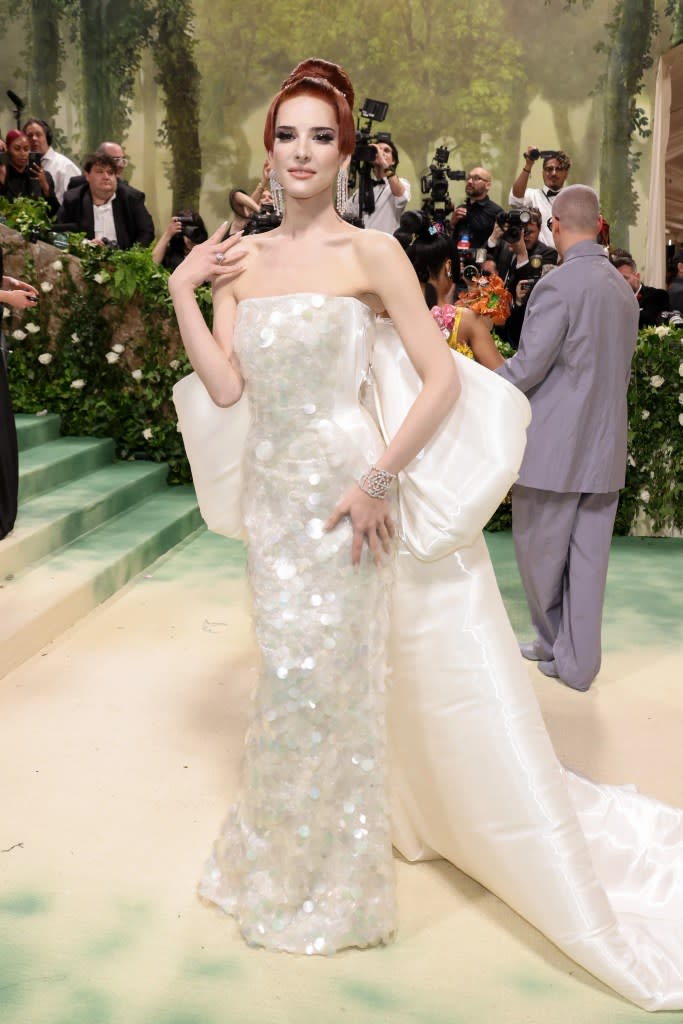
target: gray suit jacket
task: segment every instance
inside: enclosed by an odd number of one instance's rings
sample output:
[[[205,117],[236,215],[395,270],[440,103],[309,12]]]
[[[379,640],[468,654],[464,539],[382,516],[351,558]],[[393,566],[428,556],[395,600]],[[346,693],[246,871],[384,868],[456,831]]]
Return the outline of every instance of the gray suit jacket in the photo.
[[[526,393],[532,408],[532,421],[527,434],[527,446],[518,481],[524,486],[560,492],[609,493],[624,485],[627,441],[627,393],[631,362],[637,337],[639,312],[638,303],[630,287],[610,263],[601,246],[587,240],[570,247],[561,266],[538,281],[528,301],[518,352],[495,371]]]

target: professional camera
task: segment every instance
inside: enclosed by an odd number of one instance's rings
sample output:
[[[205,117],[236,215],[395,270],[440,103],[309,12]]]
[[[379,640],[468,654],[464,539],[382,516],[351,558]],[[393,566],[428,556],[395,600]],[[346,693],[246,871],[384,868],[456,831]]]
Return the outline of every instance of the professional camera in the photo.
[[[184,215],[177,215],[173,219],[180,223],[182,227],[181,235],[187,237],[192,243],[197,244],[205,240],[206,236],[201,227],[197,223],[195,217]]]
[[[452,170],[447,166],[450,152],[446,146],[438,146],[436,150],[432,161],[427,170],[421,177],[421,191],[423,195],[422,211],[435,221],[444,222],[453,211],[454,207],[449,195],[449,180],[466,180],[466,172],[462,170]]]
[[[524,295],[525,301],[529,296],[535,285],[543,275],[543,262],[542,257],[538,255],[534,255],[529,258],[527,274],[525,279],[518,281],[517,285]]]
[[[281,217],[277,214],[274,206],[270,204],[262,204],[259,213],[255,213],[250,217],[242,232],[246,235],[263,233],[271,230],[279,226],[281,222]]]
[[[672,328],[678,328],[683,327],[683,314],[678,310],[667,310],[661,312],[660,315],[663,322]]]
[[[530,159],[534,161],[540,158],[544,161],[556,156],[558,151],[556,150],[540,150],[536,148],[531,148],[527,154]]]
[[[356,141],[348,172],[350,190],[354,191],[358,181],[359,201],[359,215],[374,213],[375,206],[372,179],[372,167],[377,158],[376,142],[392,143],[391,133],[385,132],[374,132],[374,121],[383,122],[388,111],[388,103],[367,98],[361,108],[357,122]],[[361,126],[361,118],[367,122]]]
[[[519,209],[504,211],[497,216],[496,222],[503,229],[503,233],[502,237],[505,242],[512,243],[519,241],[521,237],[524,227],[530,222],[531,216],[529,210]]]

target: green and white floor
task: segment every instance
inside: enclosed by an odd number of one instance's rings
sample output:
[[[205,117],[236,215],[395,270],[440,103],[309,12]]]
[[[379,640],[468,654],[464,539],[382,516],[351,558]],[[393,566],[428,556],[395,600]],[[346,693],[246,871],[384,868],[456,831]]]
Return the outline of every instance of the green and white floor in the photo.
[[[199,871],[236,786],[253,669],[253,649],[241,546],[196,529],[196,513],[187,495],[171,496],[172,516],[163,493],[144,486],[130,501],[89,495],[83,535],[73,521],[86,513],[66,509],[77,488],[112,490],[112,481],[87,479],[113,470],[93,463],[78,484],[68,474],[54,477],[49,516],[29,492],[14,536],[0,544],[0,712],[0,1024],[490,1024],[634,1024],[654,1019],[603,987],[487,891],[447,864],[397,865],[401,931],[391,947],[324,958],[299,958],[251,950],[243,944],[231,919],[200,904],[193,893]],[[607,595],[604,668],[590,693],[578,694],[528,669],[559,756],[569,766],[606,782],[634,782],[642,791],[683,807],[683,701],[683,540],[629,539],[614,542]],[[528,625],[509,535],[487,537],[514,628],[524,638]],[[162,539],[152,540],[150,522],[163,516]],[[683,1012],[658,1017],[683,1022]]]

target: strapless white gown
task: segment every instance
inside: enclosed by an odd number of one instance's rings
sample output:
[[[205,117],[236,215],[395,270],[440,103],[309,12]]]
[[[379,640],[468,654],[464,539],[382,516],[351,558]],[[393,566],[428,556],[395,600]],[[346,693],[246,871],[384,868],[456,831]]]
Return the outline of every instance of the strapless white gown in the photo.
[[[421,557],[415,557],[414,532],[389,567],[378,573],[366,560],[356,572],[349,565],[349,527],[323,535],[321,523],[345,487],[382,450],[381,434],[359,398],[376,338],[380,412],[389,435],[413,372],[392,329],[354,298],[304,294],[247,301],[239,305],[235,342],[245,376],[250,409],[210,410],[223,439],[214,453],[191,438],[207,407],[201,386],[177,398],[180,420],[203,507],[231,504],[229,532],[238,533],[235,496],[225,491],[244,473],[242,510],[249,542],[249,566],[262,668],[247,740],[242,789],[200,883],[200,893],[236,917],[249,943],[313,954],[388,941],[395,928],[390,842],[409,860],[444,857],[496,894],[587,970],[644,1009],[683,1009],[683,814],[625,788],[597,785],[562,768],[554,753],[501,599],[483,538],[475,532],[450,553],[436,558],[432,534]],[[487,374],[481,389],[482,410],[510,436],[525,426],[525,402],[515,406],[505,381]],[[402,478],[406,494],[419,488],[430,506],[428,468],[455,436],[452,418]],[[460,478],[486,476],[460,446]],[[437,514],[450,492],[442,474],[434,483]],[[482,526],[489,514],[485,485],[481,485]],[[459,508],[455,478],[450,499]]]

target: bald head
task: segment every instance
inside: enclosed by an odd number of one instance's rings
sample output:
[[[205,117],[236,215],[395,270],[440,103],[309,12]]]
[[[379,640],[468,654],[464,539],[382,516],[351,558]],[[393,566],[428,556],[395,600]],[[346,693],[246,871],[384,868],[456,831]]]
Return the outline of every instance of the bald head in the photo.
[[[553,215],[570,231],[577,233],[584,233],[594,239],[597,234],[597,223],[599,215],[599,201],[596,192],[588,186],[578,184],[564,187],[554,200],[552,209]]]

